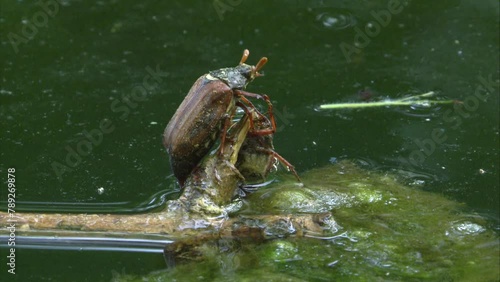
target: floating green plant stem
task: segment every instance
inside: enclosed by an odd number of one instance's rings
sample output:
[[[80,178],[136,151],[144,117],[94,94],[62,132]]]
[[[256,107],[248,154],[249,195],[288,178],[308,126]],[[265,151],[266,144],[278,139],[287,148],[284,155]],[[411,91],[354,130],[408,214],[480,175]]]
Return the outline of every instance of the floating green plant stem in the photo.
[[[433,96],[436,92],[431,91],[429,92],[404,98],[393,100],[388,100],[373,102],[349,103],[343,103],[325,104],[318,107],[321,109],[343,109],[366,108],[378,107],[391,106],[423,106],[427,107],[432,105],[441,104],[450,104],[457,103],[457,100],[439,100],[421,99],[426,98]]]

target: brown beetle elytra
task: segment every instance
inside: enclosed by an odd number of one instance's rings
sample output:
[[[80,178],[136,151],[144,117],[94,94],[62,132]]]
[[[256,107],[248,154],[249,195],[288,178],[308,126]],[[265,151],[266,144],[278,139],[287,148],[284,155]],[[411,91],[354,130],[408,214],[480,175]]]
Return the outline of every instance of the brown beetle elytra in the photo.
[[[232,117],[236,109],[237,97],[241,97],[242,100],[247,101],[243,96],[262,98],[261,95],[244,91],[249,82],[261,75],[257,72],[268,62],[266,57],[261,58],[255,67],[245,63],[249,55],[249,50],[245,50],[238,66],[211,71],[207,74],[201,76],[194,84],[166,127],[163,136],[163,143],[167,150],[173,172],[182,188],[186,179],[194,168],[209,151],[220,135],[222,143],[224,142],[226,131]]]

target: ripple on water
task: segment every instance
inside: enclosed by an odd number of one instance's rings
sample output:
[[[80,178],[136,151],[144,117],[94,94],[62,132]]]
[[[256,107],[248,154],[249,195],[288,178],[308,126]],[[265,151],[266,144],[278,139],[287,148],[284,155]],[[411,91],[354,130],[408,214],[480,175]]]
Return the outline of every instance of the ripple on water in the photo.
[[[394,108],[395,111],[407,116],[421,118],[425,118],[431,120],[431,119],[439,117],[443,115],[442,110],[451,106],[449,105],[437,105],[426,101],[423,97],[419,102],[409,106],[399,107]],[[440,101],[449,100],[448,98],[436,95],[429,99]],[[409,97],[415,95],[419,93],[419,91],[412,91],[414,92],[402,95],[395,95],[395,97],[402,96],[404,97],[399,99],[405,99],[404,96],[408,96]]]
[[[316,21],[315,25],[322,28],[333,30],[341,30],[347,28],[356,24],[356,19],[348,10],[328,8],[327,9],[323,8],[319,8],[312,11],[316,14]]]
[[[465,236],[478,234],[483,232],[487,230],[482,226],[476,223],[475,223],[468,221],[456,221],[451,223],[451,226],[446,233],[447,236],[457,237],[461,237]]]

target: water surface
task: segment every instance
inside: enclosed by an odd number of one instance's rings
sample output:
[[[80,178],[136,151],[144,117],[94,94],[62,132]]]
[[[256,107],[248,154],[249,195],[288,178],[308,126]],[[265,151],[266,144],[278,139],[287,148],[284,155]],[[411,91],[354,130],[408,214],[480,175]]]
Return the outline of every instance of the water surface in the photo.
[[[214,5],[231,1],[196,3],[177,1],[66,1],[46,8],[32,2],[20,1],[0,4],[1,55],[0,112],[2,131],[0,138],[1,171],[4,176],[8,167],[15,167],[17,180],[16,211],[133,212],[152,210],[176,195],[176,186],[161,139],[163,129],[195,80],[209,70],[236,65],[244,48],[250,49],[249,63],[256,63],[261,56],[269,57],[263,76],[249,86],[248,91],[268,94],[274,102],[279,129],[275,137],[275,148],[302,173],[344,159],[356,160],[364,168],[394,173],[411,187],[436,193],[458,202],[497,222],[499,214],[499,189],[498,1],[411,1],[389,13],[388,1],[242,1],[222,14]],[[20,250],[19,273],[36,272],[41,276],[64,280],[76,273],[102,280],[111,279],[110,269],[138,274],[161,268],[162,256],[121,253],[80,253],[51,250],[38,251]],[[340,111],[317,111],[322,103],[398,98],[433,90],[444,98],[462,100],[463,104],[424,108],[414,107]],[[147,86],[144,80],[153,73],[157,74]],[[51,263],[42,258],[57,257]],[[6,187],[0,199],[5,202]],[[70,261],[76,263],[60,267]]]

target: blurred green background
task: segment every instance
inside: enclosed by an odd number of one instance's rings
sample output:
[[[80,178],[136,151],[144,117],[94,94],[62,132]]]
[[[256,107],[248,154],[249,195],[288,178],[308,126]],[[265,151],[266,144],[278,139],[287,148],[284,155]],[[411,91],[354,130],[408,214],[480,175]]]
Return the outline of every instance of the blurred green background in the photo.
[[[496,221],[499,215],[499,2],[494,0],[406,1],[391,14],[387,1],[97,1],[3,1],[0,5],[1,62],[0,97],[0,171],[5,182],[7,168],[15,167],[17,180],[16,211],[135,212],[152,210],[176,195],[176,186],[161,139],[164,128],[196,79],[210,70],[237,65],[243,49],[250,49],[249,63],[255,64],[262,55],[270,58],[262,76],[249,85],[248,91],[268,94],[274,103],[279,130],[275,136],[276,150],[302,172],[344,159],[352,159],[365,168],[396,173],[408,186],[441,194],[460,202]],[[443,98],[462,100],[463,104],[428,107],[410,107],[355,110],[319,111],[318,106],[325,103],[399,98],[434,90]],[[113,261],[111,268],[139,274],[162,266],[161,256],[109,253],[77,258],[78,254],[62,251],[61,262],[90,260],[96,265],[96,279],[110,279],[107,262]],[[57,272],[70,273],[75,270],[42,263],[38,265],[19,260],[19,265],[51,277]],[[58,252],[47,250],[41,252],[25,251],[31,262]],[[137,92],[151,72],[158,73],[145,94]],[[86,132],[98,139],[90,149],[83,146],[88,138]],[[107,123],[110,133],[97,133],[102,123]],[[7,189],[5,184],[0,193],[4,210]],[[439,132],[444,141],[432,141],[433,132]]]

